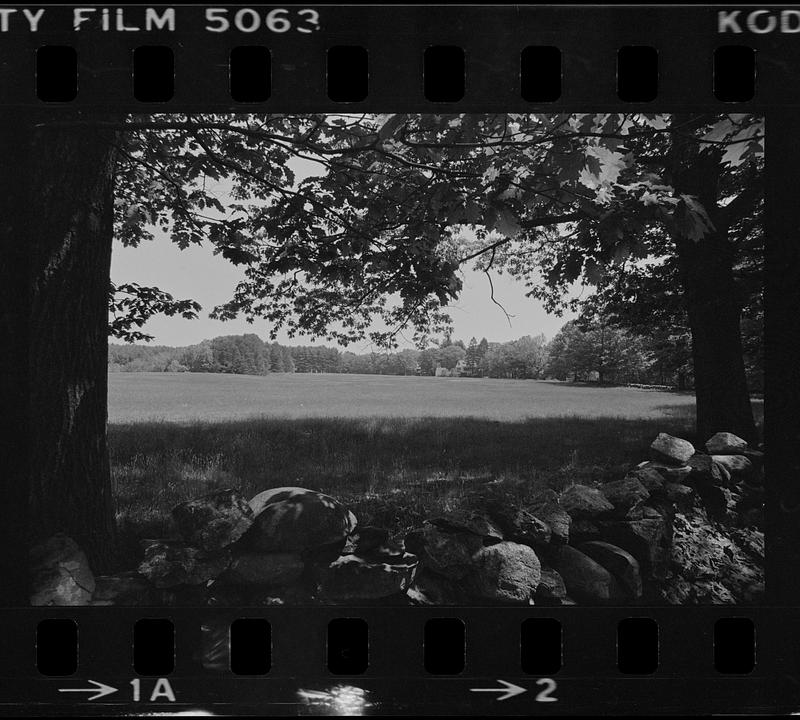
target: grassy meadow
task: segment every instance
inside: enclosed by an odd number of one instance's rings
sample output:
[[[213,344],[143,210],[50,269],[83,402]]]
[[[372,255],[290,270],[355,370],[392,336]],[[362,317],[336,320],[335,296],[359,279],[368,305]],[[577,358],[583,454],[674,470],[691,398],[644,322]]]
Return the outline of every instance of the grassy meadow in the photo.
[[[648,445],[656,434],[663,431],[693,439],[694,396],[630,388],[592,387],[552,382],[422,377],[275,374],[264,377],[202,374],[120,373],[109,375],[109,439],[113,482],[126,565],[136,562],[139,538],[164,536],[170,532],[169,511],[174,504],[217,488],[238,487],[248,497],[270,487],[296,485],[324,491],[348,504],[363,524],[379,524],[400,534],[438,511],[457,508],[471,492],[500,479],[509,493],[524,496],[543,486],[559,488],[574,482],[621,477],[629,466],[646,458]]]

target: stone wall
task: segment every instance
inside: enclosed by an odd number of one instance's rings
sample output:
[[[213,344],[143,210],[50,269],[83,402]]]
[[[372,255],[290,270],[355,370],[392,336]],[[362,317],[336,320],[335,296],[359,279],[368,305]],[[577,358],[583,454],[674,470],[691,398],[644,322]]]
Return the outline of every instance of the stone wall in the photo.
[[[598,485],[572,484],[559,493],[548,489],[521,501],[496,482],[465,501],[465,509],[431,518],[400,538],[391,538],[384,528],[359,525],[356,516],[333,497],[300,487],[269,489],[248,500],[230,488],[177,505],[172,512],[177,536],[142,541],[143,559],[137,569],[111,576],[93,576],[83,553],[70,539],[58,534],[31,552],[34,583],[30,602],[37,605],[271,605],[275,604],[500,605],[755,603],[763,596],[763,454],[730,433],[717,433],[699,451],[686,440],[661,433],[650,446],[650,456],[623,477]]]

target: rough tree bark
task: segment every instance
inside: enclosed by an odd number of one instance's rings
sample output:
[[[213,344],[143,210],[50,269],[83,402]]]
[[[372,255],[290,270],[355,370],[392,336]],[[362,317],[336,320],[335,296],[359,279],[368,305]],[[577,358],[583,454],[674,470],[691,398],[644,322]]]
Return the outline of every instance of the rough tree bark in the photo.
[[[100,131],[89,124],[58,129],[39,124],[28,148],[29,191],[26,203],[35,210],[30,217],[29,278],[31,285],[30,344],[30,541],[62,530],[86,550],[94,572],[107,570],[113,561],[115,528],[106,437],[107,405],[108,301],[113,222],[114,134]]]
[[[713,152],[700,153],[698,143],[687,134],[674,136],[671,161],[673,184],[678,192],[695,196],[700,200],[715,228],[698,242],[676,233],[672,236],[676,245],[686,308],[691,331],[697,413],[697,437],[702,443],[717,431],[732,432],[753,443],[757,437],[746,377],[740,327],[742,300],[733,275],[734,249],[729,240],[725,215],[718,205],[721,168],[718,156]]]
[[[0,157],[4,158],[0,177],[0,335],[3,339],[3,351],[0,355],[0,401],[3,411],[0,415],[0,546],[0,606],[16,606],[27,604],[27,574],[28,500],[30,492],[29,441],[29,368],[27,360],[29,344],[30,285],[28,281],[28,249],[32,241],[28,219],[31,209],[27,202],[27,179],[18,172],[23,167],[32,131],[31,124],[23,122],[17,113],[4,109],[0,114]]]

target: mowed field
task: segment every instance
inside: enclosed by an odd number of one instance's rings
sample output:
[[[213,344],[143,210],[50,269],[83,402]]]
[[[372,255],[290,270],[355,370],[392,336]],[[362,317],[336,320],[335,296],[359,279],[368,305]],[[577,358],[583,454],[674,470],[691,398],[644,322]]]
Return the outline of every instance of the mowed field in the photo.
[[[622,478],[629,467],[647,458],[648,444],[662,430],[695,441],[693,395],[626,388],[580,386],[554,382],[418,377],[282,374],[261,377],[215,374],[123,373],[109,375],[109,444],[118,523],[122,542],[121,568],[137,562],[140,538],[168,536],[172,532],[170,510],[175,504],[217,489],[234,486],[250,497],[267,488],[293,485],[330,493],[353,509],[360,523],[381,525],[400,535],[438,513],[463,507],[490,484],[502,488],[511,503],[521,502],[544,486],[560,489],[573,483]],[[760,420],[763,411],[759,402],[755,409]]]
[[[307,418],[316,417],[366,418],[379,416],[398,417],[471,417],[504,421],[519,421],[528,418],[578,415],[582,417],[617,416],[628,418],[654,418],[687,413],[694,405],[693,395],[619,387],[596,387],[547,381],[328,374],[273,374],[266,376],[190,373],[111,373],[109,377],[109,419],[111,423],[151,420],[182,421],[223,421],[260,417]]]

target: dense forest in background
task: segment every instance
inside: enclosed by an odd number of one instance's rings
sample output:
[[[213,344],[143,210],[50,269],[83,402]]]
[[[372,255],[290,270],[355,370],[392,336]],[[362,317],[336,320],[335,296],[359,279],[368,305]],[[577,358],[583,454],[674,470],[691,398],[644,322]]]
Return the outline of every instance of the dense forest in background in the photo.
[[[109,344],[108,372],[198,372],[264,375],[271,373],[331,373],[479,377],[519,379],[551,379],[608,383],[632,383],[664,385],[680,389],[690,389],[694,386],[689,331],[664,332],[645,337],[617,327],[577,320],[566,323],[550,342],[544,335],[526,336],[510,342],[498,343],[472,337],[468,342],[448,337],[426,350],[405,349],[397,352],[355,353],[321,345],[288,346],[264,341],[256,334],[222,336],[187,347],[154,346],[133,344]],[[752,336],[746,339],[746,361],[750,386],[755,393],[763,390],[763,370],[760,323],[752,323]]]

